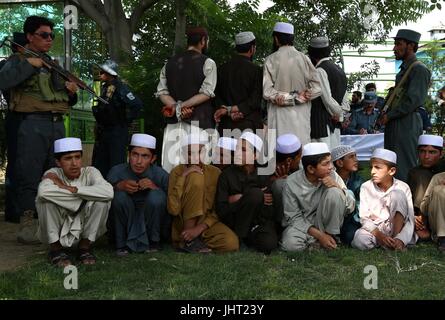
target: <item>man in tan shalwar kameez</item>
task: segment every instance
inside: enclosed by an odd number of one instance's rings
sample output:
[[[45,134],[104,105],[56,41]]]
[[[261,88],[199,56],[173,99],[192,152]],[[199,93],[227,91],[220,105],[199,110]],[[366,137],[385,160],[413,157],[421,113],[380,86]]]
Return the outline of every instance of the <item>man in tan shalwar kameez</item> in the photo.
[[[219,168],[201,163],[204,156],[204,145],[209,140],[197,134],[185,136],[181,144],[186,149],[184,153],[188,155],[188,159],[183,159],[183,163],[175,167],[170,173],[169,182],[167,208],[169,213],[174,217],[172,225],[172,238],[173,246],[188,252],[202,253],[235,251],[239,249],[239,243],[238,238],[234,232],[219,220],[216,214],[214,202],[218,178],[221,172]]]
[[[288,23],[279,22],[275,25],[273,34],[274,42],[274,46],[278,47],[277,51],[267,57],[264,64],[263,81],[263,96],[268,102],[268,128],[277,130],[276,135],[277,137],[284,134],[291,133],[298,136],[303,146],[311,141],[310,135],[311,99],[315,99],[321,95],[321,86],[317,71],[309,58],[294,48],[293,44],[294,30],[294,26]]]
[[[39,218],[38,236],[42,242],[49,244],[49,259],[52,264],[59,266],[71,265],[71,258],[64,252],[63,248],[70,247],[78,243],[79,251],[79,259],[82,264],[93,264],[97,261],[91,250],[91,245],[98,238],[105,233],[108,213],[113,195],[113,188],[102,176],[95,167],[82,167],[82,147],[80,139],[74,138],[63,138],[55,141],[54,148],[57,167],[49,170],[45,173],[39,186],[36,201],[36,206]]]

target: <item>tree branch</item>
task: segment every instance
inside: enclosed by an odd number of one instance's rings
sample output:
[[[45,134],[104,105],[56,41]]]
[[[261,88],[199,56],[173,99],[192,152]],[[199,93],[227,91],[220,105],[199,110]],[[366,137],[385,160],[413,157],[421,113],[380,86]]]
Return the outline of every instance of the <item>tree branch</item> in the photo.
[[[133,11],[130,18],[130,30],[133,35],[136,31],[136,29],[141,18],[145,11],[149,8],[161,0],[141,0],[136,6]]]
[[[105,13],[103,3],[99,0],[71,0],[69,1],[78,6],[91,18],[99,25],[103,32],[109,29],[109,24],[108,19]]]

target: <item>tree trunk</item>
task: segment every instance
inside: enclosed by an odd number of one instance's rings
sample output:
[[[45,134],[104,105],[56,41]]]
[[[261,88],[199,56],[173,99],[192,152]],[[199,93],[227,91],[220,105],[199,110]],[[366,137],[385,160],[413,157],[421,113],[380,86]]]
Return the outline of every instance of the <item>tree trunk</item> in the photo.
[[[114,24],[112,24],[111,28],[104,32],[107,41],[107,45],[109,53],[111,59],[115,61],[119,64],[126,64],[133,60],[132,43],[132,39],[133,35],[130,31],[127,24],[123,21],[119,21]]]
[[[94,20],[100,27],[105,36],[109,53],[111,59],[115,60],[119,64],[125,64],[133,60],[132,43],[133,45],[133,36],[144,13],[148,9],[161,0],[142,0],[138,1],[129,18],[127,18],[123,9],[122,0],[68,0],[75,5],[79,6],[87,16]]]
[[[174,50],[173,54],[177,53],[185,49],[186,43],[186,39],[185,35],[186,29],[186,18],[185,11],[187,4],[187,0],[175,0],[176,14],[175,38],[174,45]]]

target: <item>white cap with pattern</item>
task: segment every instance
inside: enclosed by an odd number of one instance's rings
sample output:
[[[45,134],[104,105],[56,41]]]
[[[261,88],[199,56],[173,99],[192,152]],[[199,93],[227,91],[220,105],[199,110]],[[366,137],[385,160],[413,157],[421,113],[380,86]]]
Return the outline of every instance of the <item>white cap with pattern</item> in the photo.
[[[137,133],[138,134],[133,134],[131,139],[130,146],[138,147],[142,147],[152,149],[156,149],[156,138],[150,135]]]
[[[425,146],[429,145],[438,147],[443,148],[443,144],[444,140],[443,137],[435,135],[425,135],[427,134],[419,136],[418,143],[419,147],[421,145],[425,145]]]
[[[288,133],[289,134],[285,134],[281,135],[277,138],[277,142],[276,151],[282,154],[289,154],[293,153],[297,151],[301,148],[301,143],[299,139],[296,135]]]
[[[64,138],[56,140],[55,139],[54,146],[54,153],[60,153],[73,151],[82,151],[82,144],[81,139],[77,138],[67,137],[69,138]]]
[[[246,44],[251,42],[256,39],[253,33],[249,31],[245,31],[247,32],[242,32],[238,33],[235,37],[235,44],[238,45]]]
[[[327,144],[325,143],[316,142],[314,143],[309,143],[303,146],[302,156],[309,156],[322,154],[326,153],[330,153],[330,151]]]
[[[294,27],[292,24],[284,22],[277,22],[274,27],[273,30],[273,31],[286,34],[294,34]]]
[[[332,161],[335,161],[340,159],[349,154],[356,152],[355,149],[348,145],[339,145],[331,150],[331,153]]]

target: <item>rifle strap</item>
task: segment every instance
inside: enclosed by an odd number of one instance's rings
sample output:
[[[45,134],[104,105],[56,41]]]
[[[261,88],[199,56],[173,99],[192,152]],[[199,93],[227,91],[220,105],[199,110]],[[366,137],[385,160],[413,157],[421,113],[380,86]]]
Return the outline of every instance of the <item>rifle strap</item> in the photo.
[[[397,92],[404,84],[407,81],[409,74],[413,68],[413,67],[422,63],[421,61],[415,61],[409,66],[407,70],[403,76],[401,80],[394,89],[391,94],[386,104],[385,103],[384,111],[386,112],[389,108],[391,105],[391,104],[395,98]]]

